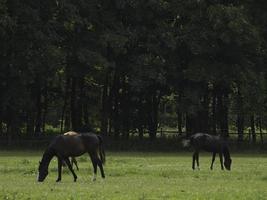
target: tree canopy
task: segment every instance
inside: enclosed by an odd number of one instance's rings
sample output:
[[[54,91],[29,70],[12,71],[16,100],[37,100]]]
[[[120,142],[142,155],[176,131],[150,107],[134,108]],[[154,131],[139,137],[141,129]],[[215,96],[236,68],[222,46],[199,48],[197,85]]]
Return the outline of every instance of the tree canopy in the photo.
[[[58,127],[61,132],[65,130],[86,131],[94,129],[105,135],[128,138],[131,133],[137,133],[141,139],[147,131],[152,139],[156,137],[157,128],[171,123],[164,124],[163,116],[174,116],[174,124],[179,132],[185,131],[189,134],[198,131],[221,134],[227,137],[231,130],[237,130],[241,141],[245,128],[250,127],[255,141],[255,126],[262,128],[262,123],[266,117],[266,57],[267,21],[265,9],[267,5],[264,1],[198,0],[112,0],[49,0],[45,1],[31,0],[0,0],[0,133],[14,137],[21,134],[35,135],[46,134],[48,127]]]

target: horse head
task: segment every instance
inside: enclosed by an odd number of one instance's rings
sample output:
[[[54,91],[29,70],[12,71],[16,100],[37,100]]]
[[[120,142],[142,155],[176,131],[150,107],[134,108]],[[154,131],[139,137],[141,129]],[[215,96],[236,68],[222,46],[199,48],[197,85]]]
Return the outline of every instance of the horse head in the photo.
[[[228,159],[225,159],[224,164],[224,165],[227,170],[231,170],[231,165],[232,161],[229,157]]]
[[[48,168],[45,166],[44,162],[39,162],[38,172],[37,179],[38,182],[43,182],[47,176],[48,174]]]
[[[54,155],[54,150],[49,148],[48,148],[43,155],[42,159],[39,163],[38,172],[37,181],[41,182],[45,180],[45,179],[48,174],[48,167],[51,160],[55,154]]]

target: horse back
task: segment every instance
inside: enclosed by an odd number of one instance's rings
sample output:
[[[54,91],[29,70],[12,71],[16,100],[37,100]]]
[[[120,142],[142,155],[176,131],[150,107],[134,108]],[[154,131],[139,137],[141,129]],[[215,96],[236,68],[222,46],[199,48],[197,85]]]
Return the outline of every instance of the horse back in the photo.
[[[81,134],[80,136],[86,149],[88,149],[90,151],[96,150],[99,146],[100,145],[100,141],[97,135],[91,133],[87,133],[85,134]]]
[[[59,154],[67,157],[72,156],[79,156],[87,152],[91,152],[96,151],[100,144],[100,141],[96,134],[92,134],[86,133],[84,134],[73,134],[61,135],[57,136],[55,140],[50,144],[50,148],[52,148]]]
[[[193,135],[192,135],[190,139],[190,142],[193,147],[198,150],[202,150],[210,152],[221,152],[223,147],[223,141],[217,136],[215,136],[203,133],[197,133]]]
[[[73,131],[69,131],[63,134],[66,135],[70,135],[68,136],[78,135],[79,133]]]
[[[58,153],[59,154],[65,156],[79,156],[86,152],[86,150],[82,140],[79,133],[74,135],[61,135],[57,137],[51,145]]]

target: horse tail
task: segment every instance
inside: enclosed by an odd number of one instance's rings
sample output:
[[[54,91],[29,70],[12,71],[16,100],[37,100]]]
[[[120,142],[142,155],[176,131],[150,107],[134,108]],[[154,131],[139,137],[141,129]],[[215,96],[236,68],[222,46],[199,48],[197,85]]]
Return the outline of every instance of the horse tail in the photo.
[[[103,164],[105,164],[106,161],[104,148],[103,145],[103,138],[99,135],[97,135],[97,136],[99,140],[99,151],[100,159]]]

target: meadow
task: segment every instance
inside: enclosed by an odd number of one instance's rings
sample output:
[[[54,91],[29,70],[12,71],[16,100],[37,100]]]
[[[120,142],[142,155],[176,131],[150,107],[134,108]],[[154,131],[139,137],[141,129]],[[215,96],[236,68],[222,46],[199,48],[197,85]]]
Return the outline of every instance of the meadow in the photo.
[[[240,199],[267,199],[267,154],[232,154],[233,162],[232,171],[221,171],[218,157],[216,159],[213,171],[209,170],[211,158],[210,154],[200,154],[200,170],[193,171],[191,168],[191,153],[169,153],[107,152],[107,162],[105,166],[106,179],[102,180],[99,173],[95,182],[91,182],[92,174],[92,167],[88,157],[85,155],[77,159],[80,169],[77,173],[78,179],[76,183],[73,182],[72,176],[65,167],[63,170],[62,183],[56,183],[57,173],[57,162],[55,158],[51,163],[49,169],[49,174],[44,183],[38,183],[36,180],[37,166],[43,152],[37,151],[0,151],[0,199],[9,200],[16,199],[20,200],[27,199],[55,199],[59,200],[96,199],[112,199],[117,200],[121,199],[125,200],[132,199],[138,200],[153,199]]]

